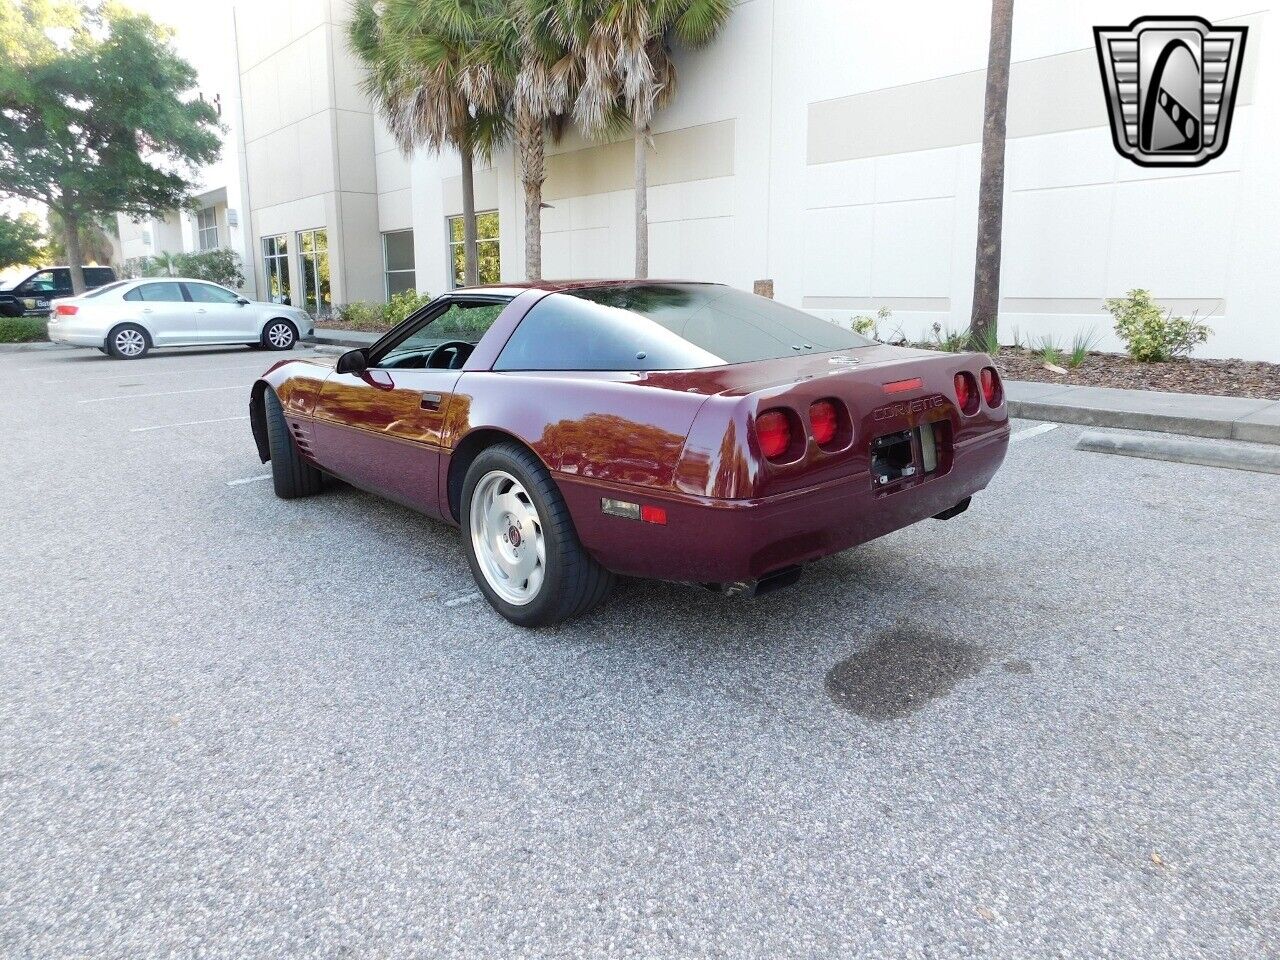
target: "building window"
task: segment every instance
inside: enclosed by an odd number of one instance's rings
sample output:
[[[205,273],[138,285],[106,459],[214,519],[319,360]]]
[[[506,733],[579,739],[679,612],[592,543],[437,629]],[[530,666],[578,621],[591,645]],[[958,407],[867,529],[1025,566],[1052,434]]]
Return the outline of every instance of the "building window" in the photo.
[[[384,271],[385,293],[387,299],[403,291],[416,291],[413,230],[383,233]]]
[[[501,279],[499,234],[499,220],[497,211],[477,212],[477,229],[478,279],[481,284],[499,283]],[[449,244],[453,267],[453,287],[465,286],[464,220],[462,216],[448,217]]]
[[[262,238],[263,261],[268,300],[275,303],[291,304],[291,290],[287,235],[276,235]]]
[[[297,233],[302,279],[302,308],[313,316],[329,316],[332,306],[331,297],[329,256],[327,246],[327,230],[322,227]]]
[[[219,239],[216,212],[215,208],[210,207],[201,209],[196,212],[197,242],[197,248],[201,251],[217,249],[219,245]]]

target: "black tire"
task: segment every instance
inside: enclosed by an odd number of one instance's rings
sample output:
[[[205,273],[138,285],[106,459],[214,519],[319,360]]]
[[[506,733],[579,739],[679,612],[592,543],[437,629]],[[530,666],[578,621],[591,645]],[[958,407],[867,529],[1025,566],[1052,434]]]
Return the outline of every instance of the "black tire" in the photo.
[[[137,324],[124,323],[113,328],[107,336],[105,345],[107,353],[115,359],[130,360],[140,359],[148,353],[152,346],[150,338],[146,330]]]
[[[273,390],[267,388],[264,399],[274,491],[279,498],[288,499],[314,495],[321,491],[323,484],[323,475],[319,469],[302,458],[296,446],[283,413],[282,405]]]
[[[266,323],[261,334],[259,344],[262,349],[282,351],[293,349],[298,340],[298,332],[296,327],[291,321],[281,318],[273,318]]]
[[[464,483],[461,502],[461,522],[463,543],[475,582],[488,601],[504,618],[519,626],[534,627],[553,625],[583,615],[595,607],[604,599],[613,583],[614,575],[596,562],[581,545],[565,502],[550,475],[535,455],[517,443],[500,443],[482,451],[470,465]],[[477,485],[493,471],[503,471],[517,480],[528,494],[539,520],[545,548],[545,570],[541,586],[532,600],[523,604],[509,603],[494,590],[482,569],[472,537],[472,501]]]

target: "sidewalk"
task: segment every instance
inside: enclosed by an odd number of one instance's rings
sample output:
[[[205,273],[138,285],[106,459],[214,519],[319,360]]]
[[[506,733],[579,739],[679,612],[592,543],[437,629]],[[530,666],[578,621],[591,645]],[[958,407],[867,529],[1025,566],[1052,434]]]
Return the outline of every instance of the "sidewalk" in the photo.
[[[1010,380],[1004,383],[1012,417],[1093,426],[1124,428],[1223,439],[1232,439],[1280,445],[1280,401],[1079,386]],[[315,344],[353,348],[373,344],[382,334],[351,331],[316,329]]]
[[[1280,401],[1080,386],[1068,386],[1037,382],[1006,381],[1005,386],[1012,417],[1092,426],[1115,427],[1214,438],[1280,444]]]

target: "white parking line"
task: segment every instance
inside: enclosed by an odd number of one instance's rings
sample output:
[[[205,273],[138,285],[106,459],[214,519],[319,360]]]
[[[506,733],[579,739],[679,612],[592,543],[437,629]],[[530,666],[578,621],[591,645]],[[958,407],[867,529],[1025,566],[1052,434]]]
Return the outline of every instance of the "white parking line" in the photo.
[[[227,486],[236,486],[271,479],[273,474],[264,474],[262,475],[256,475],[251,477],[241,478],[235,480],[227,481]]]
[[[166,424],[161,424],[135,428],[131,428],[130,432],[145,432],[194,425],[198,425],[249,420],[248,416],[233,417],[181,422]]]
[[[149,370],[134,373],[132,369],[108,376],[93,376],[40,380],[42,385],[54,385],[86,382],[101,382],[144,377],[187,376],[219,372],[247,372],[266,369],[262,364],[246,365],[237,366],[199,367],[189,367],[184,369],[159,371]]]
[[[1036,426],[1024,429],[1011,434],[1009,439],[1011,443],[1023,440],[1046,433],[1058,428],[1061,424],[1053,423],[1043,423]]]
[[[480,599],[480,592],[471,592],[443,601],[444,607],[454,607],[470,603]]]
[[[228,386],[201,388],[184,390],[138,394],[125,394],[114,396],[84,399],[76,401],[80,404],[84,404],[129,399],[147,398],[229,390],[249,390],[252,385],[237,384]]]

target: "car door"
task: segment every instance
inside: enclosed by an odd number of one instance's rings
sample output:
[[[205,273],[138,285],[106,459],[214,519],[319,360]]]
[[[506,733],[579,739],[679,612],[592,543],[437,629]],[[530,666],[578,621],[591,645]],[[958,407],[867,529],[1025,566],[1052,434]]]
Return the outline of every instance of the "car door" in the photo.
[[[477,343],[509,300],[505,297],[472,297],[464,299],[444,298],[427,306],[420,317],[411,318],[397,334],[371,348],[367,369],[357,374],[335,372],[326,379],[315,407],[313,439],[318,462],[328,470],[353,483],[435,517],[444,515],[439,477],[442,452],[449,444],[450,407],[469,349],[435,351],[445,341]]]
[[[205,343],[250,342],[258,340],[257,314],[238,294],[226,288],[208,282],[186,281],[183,284],[190,299],[196,320],[197,333],[200,341]]]
[[[190,303],[186,300],[181,284],[172,280],[156,280],[140,284],[126,293],[122,299],[128,303],[128,313],[133,315],[150,333],[155,346],[198,343],[196,321]]]

